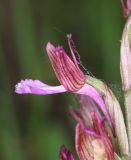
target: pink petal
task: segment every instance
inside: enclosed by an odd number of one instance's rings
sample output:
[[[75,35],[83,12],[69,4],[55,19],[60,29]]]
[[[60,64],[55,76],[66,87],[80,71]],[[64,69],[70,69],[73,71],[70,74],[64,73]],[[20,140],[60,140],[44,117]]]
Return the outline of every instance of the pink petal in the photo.
[[[93,112],[92,114],[91,112],[93,123],[93,129],[97,135],[101,136],[101,140],[103,144],[103,146],[105,149],[106,155],[107,153],[108,160],[113,160],[114,158],[114,150],[111,137],[110,136],[105,126],[103,119],[99,117],[96,113],[97,112]]]
[[[127,7],[130,11],[131,13],[131,0],[127,0]]]
[[[82,123],[78,123],[76,127],[75,145],[78,156],[80,160],[86,160],[103,159],[114,160],[114,151],[111,138],[110,137],[107,131],[103,122],[103,119],[100,119],[97,114],[95,112],[91,114],[92,116],[93,123],[93,127],[88,129],[86,129]]]
[[[74,63],[76,66],[77,67],[79,68],[78,62],[75,55],[74,46],[73,48],[74,43],[72,39],[72,34],[71,33],[67,35],[68,40],[68,44],[70,51],[71,54],[73,59]]]
[[[63,47],[62,46],[54,47],[49,41],[46,47],[47,52],[53,68],[56,75],[56,76],[62,85],[69,91],[73,92],[78,90],[84,85],[85,81],[85,76],[81,69],[79,67],[76,60],[74,53],[72,53],[73,51],[72,49],[71,51],[73,58],[74,62],[72,61],[66,53]],[[70,46],[71,48],[71,45]]]
[[[59,160],[74,160],[74,158],[71,152],[67,150],[65,146],[63,145],[62,144],[59,155]]]
[[[19,94],[32,94],[41,95],[54,94],[59,93],[66,92],[66,90],[62,85],[58,86],[50,86],[46,84],[45,84],[38,80],[27,79],[25,80],[21,80],[15,87],[15,92]]]
[[[93,123],[92,125],[92,121],[91,112],[96,111],[99,116],[100,114],[98,109],[98,105],[94,102],[94,100],[88,96],[84,95],[79,95],[81,94],[77,95],[77,100],[80,107],[78,108],[74,108],[69,110],[71,114],[75,119],[76,120],[79,122],[80,122],[84,123],[85,127],[92,127]]]
[[[96,89],[95,89],[91,86],[87,84],[85,84],[80,90],[75,93],[80,94],[81,94],[91,97],[101,110],[105,116],[109,124],[113,131],[114,133],[114,128],[110,117],[104,102],[101,96],[97,91]]]
[[[77,154],[80,160],[91,160],[95,159],[92,157],[94,156],[93,153],[93,149],[92,142],[95,138],[94,137],[90,135],[85,132],[85,128],[84,128],[83,124],[78,123],[76,127],[76,131],[74,132],[76,132],[75,139],[75,146]]]

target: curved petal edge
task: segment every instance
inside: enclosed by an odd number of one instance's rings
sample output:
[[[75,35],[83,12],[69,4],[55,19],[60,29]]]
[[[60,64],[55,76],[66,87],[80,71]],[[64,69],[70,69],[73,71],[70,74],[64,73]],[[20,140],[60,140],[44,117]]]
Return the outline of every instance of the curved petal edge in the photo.
[[[38,80],[26,79],[25,80],[21,80],[20,82],[16,84],[15,88],[15,92],[19,94],[30,94],[43,95],[54,94],[59,93],[66,92],[66,90],[62,85],[58,86],[50,86],[46,84],[45,84]]]

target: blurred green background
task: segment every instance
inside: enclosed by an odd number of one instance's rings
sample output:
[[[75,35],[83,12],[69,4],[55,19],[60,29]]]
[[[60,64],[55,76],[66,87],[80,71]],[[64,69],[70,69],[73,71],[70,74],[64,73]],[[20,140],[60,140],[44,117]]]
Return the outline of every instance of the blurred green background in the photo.
[[[67,40],[66,36],[68,33],[72,33],[76,48],[80,55],[82,63],[87,70],[97,77],[105,80],[114,90],[118,91],[118,95],[120,96],[119,54],[120,40],[124,21],[122,17],[121,8],[118,0],[46,0],[0,0],[0,160],[57,160],[60,146],[64,143],[75,155],[74,146],[74,132],[75,122],[72,117],[68,114],[68,108],[74,105],[75,98],[70,94],[62,94],[45,96],[25,95],[18,95],[14,93],[14,86],[19,80],[27,78],[38,79],[52,85],[59,84],[54,74],[48,59],[45,48],[48,41],[51,41],[54,45],[63,44],[67,50]]]

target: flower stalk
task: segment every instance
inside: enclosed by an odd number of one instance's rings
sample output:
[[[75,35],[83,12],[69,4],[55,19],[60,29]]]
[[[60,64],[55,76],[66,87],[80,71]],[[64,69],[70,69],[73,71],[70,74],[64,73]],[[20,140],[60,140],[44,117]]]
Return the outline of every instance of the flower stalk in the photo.
[[[120,64],[120,69],[122,82],[122,86],[124,97],[125,111],[127,127],[128,138],[129,146],[129,157],[131,160],[131,17],[130,15],[126,22],[123,33],[122,37],[121,46]]]

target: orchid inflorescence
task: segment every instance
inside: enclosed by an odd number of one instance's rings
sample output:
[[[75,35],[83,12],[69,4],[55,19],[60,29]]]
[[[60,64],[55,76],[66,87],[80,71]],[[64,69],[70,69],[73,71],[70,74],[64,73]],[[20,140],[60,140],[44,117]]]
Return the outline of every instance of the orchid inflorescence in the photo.
[[[76,119],[77,123],[75,131],[75,147],[79,160],[117,160],[126,159],[130,159],[131,151],[131,124],[129,123],[131,119],[131,67],[131,38],[130,34],[131,28],[131,18],[129,17],[125,26],[122,38],[121,47],[121,56],[120,67],[122,82],[122,86],[125,99],[125,106],[127,122],[127,128],[126,128],[123,116],[120,105],[117,99],[114,94],[108,86],[102,81],[89,75],[85,75],[81,69],[78,61],[75,55],[75,53],[72,43],[73,45],[72,35],[70,34],[67,35],[68,44],[71,55],[71,58],[67,55],[62,45],[55,47],[52,43],[48,42],[46,48],[47,53],[52,66],[54,70],[56,76],[60,83],[60,86],[51,86],[44,83],[38,80],[34,80],[30,79],[22,80],[16,85],[15,92],[19,94],[29,94],[44,95],[61,93],[65,92],[69,92],[76,95],[76,98],[80,107],[75,109],[70,109],[71,115]],[[72,153],[66,149],[67,148],[62,144],[59,155],[59,160],[74,160]],[[130,15],[131,9],[131,0],[127,0],[126,6],[123,0],[122,0],[121,1],[123,12],[126,17]],[[112,141],[117,141],[119,150],[116,150],[115,146]]]

